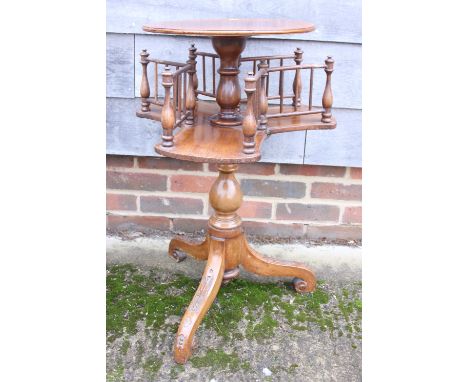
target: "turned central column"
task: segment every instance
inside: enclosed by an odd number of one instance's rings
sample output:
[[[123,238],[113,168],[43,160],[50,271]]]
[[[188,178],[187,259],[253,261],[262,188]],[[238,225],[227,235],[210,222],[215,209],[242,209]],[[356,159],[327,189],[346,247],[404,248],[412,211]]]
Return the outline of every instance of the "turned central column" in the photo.
[[[237,210],[241,207],[243,196],[240,185],[235,176],[235,172],[238,167],[236,164],[219,164],[218,169],[219,173],[218,177],[213,184],[209,193],[209,200],[214,212],[210,218],[208,224],[208,232],[212,239],[225,241],[226,250],[225,265],[225,270],[223,278],[224,283],[236,277],[239,273],[239,267],[241,250],[243,243],[243,237],[242,222]]]
[[[235,37],[220,36],[212,38],[212,44],[216,52],[220,58],[220,67],[218,71],[220,75],[216,96],[216,100],[220,108],[220,112],[210,118],[211,124],[222,126],[232,126],[241,125],[242,119],[238,109],[241,97],[241,89],[238,76],[239,72],[239,59],[241,54],[245,47],[247,38],[245,37]]]

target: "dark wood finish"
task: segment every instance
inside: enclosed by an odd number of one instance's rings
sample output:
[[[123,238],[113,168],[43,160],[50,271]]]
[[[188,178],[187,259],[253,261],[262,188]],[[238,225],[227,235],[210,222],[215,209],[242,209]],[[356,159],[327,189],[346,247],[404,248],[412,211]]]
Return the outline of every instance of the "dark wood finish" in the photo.
[[[257,18],[249,19],[240,19],[233,18],[229,19],[208,19],[186,20],[159,22],[154,25],[147,25],[143,26],[143,30],[147,32],[169,34],[203,36],[249,36],[269,34],[289,34],[310,32],[315,30],[315,26],[310,23],[302,21],[282,19],[261,19]]]
[[[334,61],[331,56],[329,56],[325,61],[326,66],[325,71],[327,75],[326,84],[322,100],[322,105],[325,111],[322,115],[322,122],[327,123],[331,122],[332,118],[331,109],[333,101],[333,96],[331,86],[331,75],[334,69]]]
[[[164,86],[165,92],[164,104],[162,108],[161,115],[161,122],[163,130],[162,142],[162,146],[167,147],[173,147],[173,130],[176,119],[175,114],[175,110],[171,101],[170,92],[173,85],[173,77],[167,65],[162,75],[163,79],[162,85]]]
[[[295,107],[295,111],[301,104],[301,96],[302,88],[301,71],[300,69],[296,69],[295,75],[293,83],[293,91],[294,95],[292,99],[292,102]],[[303,60],[303,51],[299,48],[297,48],[294,52],[295,56],[294,60],[297,66],[300,66]]]
[[[141,59],[139,60],[142,65],[142,78],[140,87],[141,107],[141,112],[148,112],[149,110],[150,102],[147,100],[150,96],[150,89],[147,74],[147,67],[149,62],[148,59],[149,54],[145,48],[140,54]]]
[[[176,237],[169,243],[169,255],[175,257],[177,261],[185,257],[173,256],[177,249],[185,252],[189,255],[199,260],[208,260],[199,286],[180,323],[174,345],[174,358],[177,363],[186,363],[191,354],[194,336],[199,325],[215,298],[222,284],[228,282],[239,275],[239,265],[248,271],[256,274],[269,276],[292,277],[295,290],[302,293],[314,291],[316,284],[316,279],[312,270],[300,263],[275,260],[262,256],[249,246],[243,232],[241,219],[237,213],[242,204],[242,192],[239,183],[235,177],[237,165],[229,164],[222,164],[218,166],[219,174],[212,186],[209,195],[210,203],[214,211],[208,222],[208,232],[205,240],[201,243],[195,243]]]
[[[218,71],[220,75],[216,95],[216,100],[221,110],[210,119],[211,123],[221,126],[237,126],[242,124],[242,118],[240,114],[237,110],[241,97],[241,89],[238,76],[239,72],[239,61],[240,55],[244,49],[246,44],[246,37],[213,37],[212,40],[213,47],[220,57],[220,67]]]
[[[259,124],[257,128],[259,130],[265,130],[267,126],[267,119],[268,103],[267,90],[268,64],[266,60],[262,59],[258,66],[259,71],[261,71],[261,80],[259,96],[258,100],[259,104]]]
[[[184,90],[186,89],[185,105],[186,109],[189,113],[185,122],[188,125],[193,125],[194,121],[195,112],[197,96],[196,93],[196,89],[198,85],[198,81],[196,73],[196,49],[193,43],[189,49],[189,58],[187,62],[190,66],[190,69],[188,71],[189,78],[187,87],[184,86]]]
[[[243,120],[242,130],[243,132],[243,152],[246,154],[253,154],[255,151],[255,136],[257,124],[257,119],[254,113],[254,109],[253,105],[254,101],[253,96],[256,91],[256,81],[253,72],[249,72],[248,76],[245,80],[245,91],[247,95],[247,108]]]

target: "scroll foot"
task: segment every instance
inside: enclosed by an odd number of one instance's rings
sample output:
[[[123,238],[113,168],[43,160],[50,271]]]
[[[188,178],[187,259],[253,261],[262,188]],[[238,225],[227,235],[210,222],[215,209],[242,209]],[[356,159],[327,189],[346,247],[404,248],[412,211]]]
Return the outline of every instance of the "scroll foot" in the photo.
[[[186,240],[180,236],[176,236],[170,241],[168,253],[172,257],[178,262],[185,260],[187,256],[187,254],[199,260],[206,260],[208,257],[208,252],[209,240],[207,237],[202,243]]]
[[[235,268],[228,270],[227,270],[224,272],[222,285],[226,285],[227,284],[232,280],[238,277],[240,273],[240,271],[239,267],[235,267]]]
[[[174,346],[174,359],[177,363],[182,364],[186,363],[191,354],[194,335],[200,323],[217,295],[223,279],[225,259],[225,245],[223,240],[210,240],[208,260],[199,286],[195,294],[180,323]]]
[[[246,270],[259,275],[270,276],[277,276],[281,277],[290,276],[294,277],[293,282],[296,291],[301,293],[310,292],[316,289],[316,279],[314,273],[304,265],[300,263],[276,260],[264,257],[251,248],[245,240],[244,251],[242,255],[241,264]]]

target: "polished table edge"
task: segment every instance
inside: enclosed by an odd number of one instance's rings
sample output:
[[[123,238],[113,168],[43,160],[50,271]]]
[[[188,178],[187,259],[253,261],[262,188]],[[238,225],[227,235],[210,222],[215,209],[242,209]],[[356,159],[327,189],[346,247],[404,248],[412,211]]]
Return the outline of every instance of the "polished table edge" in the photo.
[[[227,19],[193,19],[173,21],[162,21],[158,24],[152,25],[145,25],[142,27],[143,31],[153,33],[198,36],[226,37],[239,36],[250,37],[256,35],[291,34],[312,32],[317,28],[311,23],[299,20],[281,19]],[[262,27],[257,28],[249,26],[253,23],[264,24],[272,24]],[[233,25],[229,29],[229,23],[238,23]],[[219,27],[210,26],[210,23],[213,23]],[[243,28],[243,23],[249,27]],[[197,23],[201,25],[194,25]]]

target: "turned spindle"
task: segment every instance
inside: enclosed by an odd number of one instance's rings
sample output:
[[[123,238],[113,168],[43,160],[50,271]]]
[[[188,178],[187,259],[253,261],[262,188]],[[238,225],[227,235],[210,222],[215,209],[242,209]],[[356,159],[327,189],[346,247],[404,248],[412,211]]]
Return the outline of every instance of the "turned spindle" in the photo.
[[[243,137],[243,152],[246,154],[253,154],[255,147],[255,137],[257,122],[254,111],[254,106],[253,104],[254,100],[253,96],[256,90],[256,81],[254,77],[253,72],[249,72],[247,77],[245,79],[245,90],[247,97],[247,104],[245,114],[242,125]]]
[[[165,90],[165,95],[164,102],[161,113],[161,122],[163,130],[162,141],[163,139],[162,146],[167,148],[173,146],[173,130],[175,122],[175,111],[171,99],[171,88],[174,83],[172,74],[170,70],[169,66],[166,65],[163,73],[162,74],[162,84]]]
[[[266,71],[261,76],[261,82],[259,98],[259,105],[260,119],[259,123],[258,130],[265,130],[267,126],[267,118],[266,116],[268,109],[267,86],[266,88],[267,81],[268,71],[267,73],[268,68],[268,64],[266,60],[262,60],[258,65],[258,69],[260,70],[264,69]]]
[[[294,105],[296,111],[301,104],[302,81],[301,78],[301,70],[297,69],[295,73],[295,75],[293,83],[293,91],[294,95],[292,99],[292,105]],[[303,52],[298,46],[294,52],[295,57],[294,60],[296,64],[297,65],[301,65],[301,64],[303,60]]]
[[[191,65],[191,67],[188,71],[188,83],[185,102],[186,104],[186,108],[189,113],[185,121],[185,125],[193,125],[194,123],[196,103],[196,96],[194,83],[196,76],[196,59],[195,61],[196,55],[196,49],[194,44],[191,44],[191,47],[189,49],[189,58],[186,63]]]
[[[332,118],[331,109],[333,102],[333,96],[331,86],[331,76],[334,69],[334,61],[330,55],[325,61],[326,68],[324,69],[326,73],[327,78],[326,79],[326,83],[322,99],[322,107],[324,108],[324,112],[322,112],[322,117],[321,121],[325,123],[331,122],[331,116]]]
[[[189,49],[189,58],[193,63],[193,71],[194,69],[193,78],[193,87],[195,94],[196,99],[198,96],[197,92],[198,88],[198,78],[196,70],[196,65],[197,63],[196,58],[197,48],[196,48],[194,43],[192,43],[190,48]]]
[[[140,54],[140,62],[142,65],[142,77],[140,89],[141,105],[141,112],[150,112],[150,103],[148,99],[150,95],[150,90],[148,78],[147,73],[147,67],[149,62],[148,58],[149,54],[145,48]]]
[[[244,36],[213,36],[212,43],[214,49],[218,55],[220,60],[220,65],[218,71],[219,75],[219,79],[216,92],[216,101],[220,108],[219,113],[213,116],[210,120],[212,124],[220,126],[237,126],[242,124],[242,118],[237,110],[241,99],[241,89],[238,76],[239,72],[238,64],[240,56],[245,47],[247,38]]]

